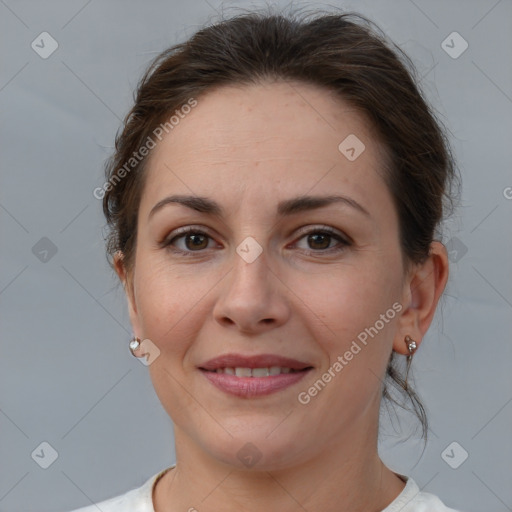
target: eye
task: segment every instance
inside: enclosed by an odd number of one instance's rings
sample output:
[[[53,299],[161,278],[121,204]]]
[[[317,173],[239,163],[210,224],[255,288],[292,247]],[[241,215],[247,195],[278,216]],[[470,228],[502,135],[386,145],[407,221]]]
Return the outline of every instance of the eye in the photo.
[[[172,234],[175,235],[165,239],[160,245],[174,252],[181,253],[184,255],[189,255],[194,252],[200,252],[204,249],[208,249],[209,240],[210,241],[214,240],[206,232],[193,226],[189,226],[180,228]],[[181,241],[181,247],[177,246],[177,241]]]
[[[215,243],[213,246],[209,245],[213,238],[205,231],[194,226],[186,226],[176,230],[159,244],[162,247],[185,256],[190,256],[194,253],[200,253],[207,249],[215,247]],[[307,254],[315,254],[340,252],[353,243],[333,229],[328,226],[322,226],[306,231],[302,231],[299,241],[305,239],[309,247],[303,248],[298,247]],[[333,246],[333,241],[339,242]],[[299,246],[298,241],[294,245]]]
[[[338,252],[344,250],[346,247],[351,245],[351,242],[333,229],[327,226],[323,226],[322,228],[311,229],[303,234],[303,236],[298,240],[306,239],[306,242],[310,248],[302,248],[307,254],[312,254]],[[333,246],[332,242],[336,240],[338,244]]]

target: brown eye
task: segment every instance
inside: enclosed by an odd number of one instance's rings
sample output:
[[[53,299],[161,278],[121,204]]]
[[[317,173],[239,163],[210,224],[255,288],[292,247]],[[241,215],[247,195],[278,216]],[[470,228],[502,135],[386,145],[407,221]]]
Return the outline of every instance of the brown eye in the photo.
[[[317,254],[321,255],[327,253],[338,252],[353,244],[351,242],[332,229],[326,226],[321,229],[310,230],[310,231],[303,234],[299,241],[306,240],[306,247],[300,247],[300,245],[297,241],[297,245],[307,254]],[[337,241],[337,243],[332,243]]]
[[[187,228],[182,228],[174,232],[174,236],[169,237],[161,243],[161,246],[170,250],[173,252],[180,253],[184,255],[189,255],[195,252],[200,253],[209,248],[209,242],[214,240],[206,233],[198,229],[194,229],[193,227],[185,227]]]
[[[318,232],[320,233],[316,233],[308,235],[308,243],[312,249],[325,249],[329,248],[330,242],[333,237],[329,234]]]
[[[189,249],[193,250],[196,249],[205,249],[208,245],[208,236],[203,234],[194,233],[190,234],[184,235],[185,242],[185,246]]]

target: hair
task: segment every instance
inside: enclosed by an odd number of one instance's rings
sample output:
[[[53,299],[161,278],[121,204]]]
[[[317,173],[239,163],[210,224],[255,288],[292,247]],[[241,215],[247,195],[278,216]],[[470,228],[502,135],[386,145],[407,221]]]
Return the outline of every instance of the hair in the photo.
[[[109,230],[107,237],[107,254],[111,257],[120,252],[127,272],[134,267],[138,212],[145,181],[147,157],[134,161],[133,157],[162,123],[192,99],[223,85],[249,85],[271,80],[297,81],[327,89],[367,117],[387,151],[389,160],[383,164],[385,181],[390,191],[398,214],[400,243],[405,267],[425,260],[439,225],[454,202],[453,187],[456,181],[456,168],[445,130],[420,92],[415,68],[408,56],[386,37],[374,23],[357,13],[322,13],[302,14],[262,13],[253,11],[203,27],[186,41],[165,50],[152,61],[138,84],[133,105],[116,136],[115,151],[104,167],[108,185],[103,198],[103,209]],[[392,350],[386,372],[387,379],[410,400],[422,427],[422,437],[427,439],[428,423],[424,408],[417,394],[405,381],[394,359]],[[392,395],[384,382],[383,397],[403,407]],[[125,170],[128,161],[132,168]]]

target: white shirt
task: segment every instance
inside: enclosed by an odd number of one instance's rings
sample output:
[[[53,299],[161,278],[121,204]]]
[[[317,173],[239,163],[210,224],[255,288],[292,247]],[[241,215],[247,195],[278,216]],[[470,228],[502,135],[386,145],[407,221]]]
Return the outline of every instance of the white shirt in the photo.
[[[106,512],[155,512],[152,499],[153,489],[157,482],[164,474],[175,466],[173,465],[148,479],[141,487],[131,490],[126,493],[92,505],[73,510],[72,512]],[[400,477],[406,481],[406,485],[400,494],[382,512],[460,512],[454,509],[446,507],[439,498],[432,494],[424,492],[420,492],[418,485],[412,479],[405,476]]]

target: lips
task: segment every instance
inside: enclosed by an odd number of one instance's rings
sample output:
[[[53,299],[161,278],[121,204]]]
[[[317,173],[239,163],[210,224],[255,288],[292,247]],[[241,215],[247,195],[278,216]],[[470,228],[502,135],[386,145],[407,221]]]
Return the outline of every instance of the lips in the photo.
[[[210,360],[202,364],[199,369],[210,383],[225,393],[242,398],[255,398],[271,394],[285,389],[297,383],[305,377],[313,367],[307,363],[298,360],[276,355],[266,354],[254,356],[245,356],[234,354],[227,354]]]
[[[250,368],[248,369],[278,367],[282,369],[288,368],[291,370],[300,371],[311,367],[311,364],[294,359],[276,355],[268,354],[264,354],[253,356],[244,356],[237,354],[226,354],[210,360],[200,365],[199,368],[203,370],[215,372],[219,369],[234,368]]]

